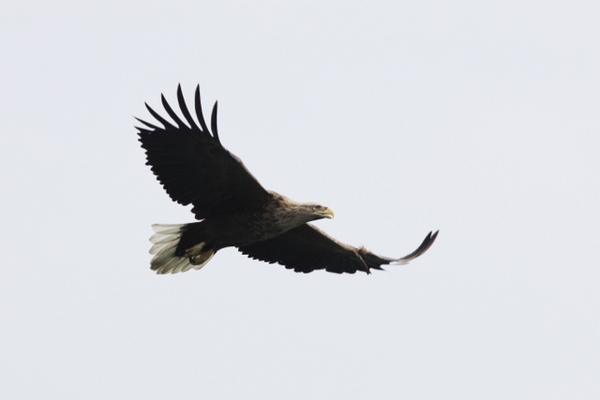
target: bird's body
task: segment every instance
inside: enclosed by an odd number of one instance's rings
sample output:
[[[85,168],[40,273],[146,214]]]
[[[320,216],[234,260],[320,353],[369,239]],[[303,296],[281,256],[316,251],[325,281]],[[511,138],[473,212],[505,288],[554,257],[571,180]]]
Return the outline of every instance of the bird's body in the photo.
[[[199,222],[187,225],[178,248],[178,255],[182,254],[189,247],[201,241],[207,241],[208,246],[217,250],[227,247],[240,247],[275,237],[311,220],[316,219],[312,212],[307,214],[296,212],[295,207],[282,207],[281,204],[295,204],[290,200],[272,191],[272,198],[264,206],[258,209],[242,213],[229,213],[210,216]],[[323,210],[326,218],[331,218],[329,210]],[[307,207],[322,207],[311,204]]]
[[[180,87],[178,87],[178,103],[187,124],[178,117],[162,96],[162,103],[175,125],[163,118],[148,106],[148,110],[164,127],[160,127],[140,120],[147,127],[139,128],[140,141],[147,154],[147,162],[171,198],[182,205],[193,204],[192,211],[200,222],[177,225],[154,225],[151,268],[159,273],[175,273],[203,267],[221,248],[234,247],[250,257],[271,263],[276,262],[298,272],[309,272],[319,269],[340,273],[344,272],[353,273],[359,270],[369,273],[370,269],[381,269],[381,264],[403,263],[419,256],[431,246],[437,235],[430,233],[418,249],[406,257],[395,259],[377,256],[363,248],[358,249],[336,241],[307,222],[334,216],[329,208],[313,203],[299,203],[275,192],[264,189],[238,158],[221,145],[216,124],[217,104],[213,109],[210,131],[202,114],[199,87],[196,91],[195,111],[199,126],[188,111]]]

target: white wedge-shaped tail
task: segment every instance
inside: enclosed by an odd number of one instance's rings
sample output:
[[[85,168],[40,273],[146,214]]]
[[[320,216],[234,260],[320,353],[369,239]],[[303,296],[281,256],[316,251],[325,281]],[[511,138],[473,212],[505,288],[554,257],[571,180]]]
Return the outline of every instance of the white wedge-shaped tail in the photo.
[[[159,274],[163,274],[185,272],[191,269],[200,270],[214,255],[213,251],[202,252],[203,242],[197,245],[187,251],[185,256],[181,257],[176,256],[175,253],[183,230],[186,224],[154,224],[152,227],[155,233],[149,240],[153,243],[149,253],[154,255],[151,261],[151,269],[155,271]]]

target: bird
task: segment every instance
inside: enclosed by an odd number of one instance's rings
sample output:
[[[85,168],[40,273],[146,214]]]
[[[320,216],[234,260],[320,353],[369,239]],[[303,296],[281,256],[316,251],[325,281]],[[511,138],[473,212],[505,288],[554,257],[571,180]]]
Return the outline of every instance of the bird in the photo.
[[[204,267],[220,249],[236,247],[243,255],[272,264],[277,263],[295,272],[308,273],[319,270],[340,274],[345,273],[353,274],[359,271],[370,274],[371,270],[383,270],[382,265],[405,264],[426,252],[437,238],[439,231],[429,232],[418,248],[404,257],[393,258],[376,255],[364,247],[356,247],[337,241],[309,222],[317,220],[333,218],[334,212],[328,207],[312,202],[297,202],[283,195],[264,188],[245,166],[241,160],[222,145],[217,126],[218,101],[213,106],[209,128],[203,114],[199,84],[195,91],[194,111],[197,121],[193,118],[188,108],[180,85],[177,87],[177,101],[183,120],[173,109],[162,94],[161,102],[171,121],[163,117],[146,103],[146,108],[156,121],[148,122],[135,117],[143,126],[136,126],[140,143],[146,154],[146,163],[172,200],[182,205],[191,205],[196,222],[184,224],[153,224],[150,269],[159,274],[174,274]]]

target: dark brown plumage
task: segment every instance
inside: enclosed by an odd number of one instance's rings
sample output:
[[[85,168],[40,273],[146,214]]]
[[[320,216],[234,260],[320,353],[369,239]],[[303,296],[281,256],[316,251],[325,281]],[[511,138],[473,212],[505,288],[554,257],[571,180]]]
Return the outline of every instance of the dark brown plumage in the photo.
[[[161,95],[162,104],[172,121],[166,120],[146,104],[148,111],[163,126],[159,126],[137,119],[146,126],[137,128],[140,142],[146,151],[148,164],[173,201],[183,205],[193,204],[192,211],[199,222],[177,225],[153,225],[155,232],[151,239],[153,245],[150,251],[154,255],[150,267],[159,274],[173,273],[202,268],[219,249],[233,246],[249,257],[271,263],[278,263],[297,272],[306,273],[321,269],[336,273],[354,273],[358,271],[369,273],[371,269],[382,270],[381,265],[393,263],[405,263],[423,254],[434,242],[439,232],[430,232],[422,243],[413,253],[398,259],[377,256],[363,247],[357,248],[338,242],[307,222],[334,216],[329,208],[313,203],[298,203],[275,192],[266,190],[245,167],[241,160],[222,146],[217,129],[217,102],[213,107],[210,130],[203,116],[199,88],[195,91],[195,112],[198,124],[188,110],[180,86],[177,91],[177,98],[184,121],[174,111]]]

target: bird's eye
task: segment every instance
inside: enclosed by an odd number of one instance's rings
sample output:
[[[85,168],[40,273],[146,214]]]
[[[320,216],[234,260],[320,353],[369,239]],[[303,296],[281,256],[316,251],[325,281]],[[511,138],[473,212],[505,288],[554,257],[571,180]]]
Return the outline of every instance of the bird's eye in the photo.
[[[318,211],[322,209],[322,208],[323,207],[316,205],[312,207],[313,211]]]

